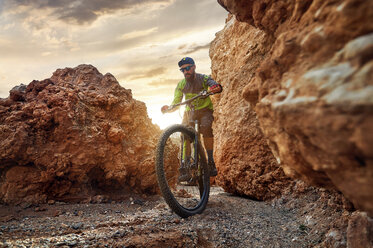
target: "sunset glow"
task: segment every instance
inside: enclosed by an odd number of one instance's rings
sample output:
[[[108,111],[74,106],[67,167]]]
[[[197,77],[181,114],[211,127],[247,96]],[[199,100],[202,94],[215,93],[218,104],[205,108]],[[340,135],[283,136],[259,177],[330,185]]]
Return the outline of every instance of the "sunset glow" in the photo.
[[[50,77],[57,68],[74,67],[80,64],[92,64],[103,74],[112,73],[124,88],[131,89],[135,99],[146,102],[149,117],[162,128],[170,124],[181,121],[179,112],[166,115],[161,114],[160,107],[172,102],[174,89],[183,76],[178,70],[177,63],[183,56],[190,56],[195,59],[198,73],[210,74],[209,44],[223,27],[228,13],[215,1],[205,0],[184,1],[180,0],[111,1],[68,0],[61,2],[46,1],[2,0],[0,6],[0,97],[7,97],[13,87],[22,83],[27,84],[34,80],[42,80]]]

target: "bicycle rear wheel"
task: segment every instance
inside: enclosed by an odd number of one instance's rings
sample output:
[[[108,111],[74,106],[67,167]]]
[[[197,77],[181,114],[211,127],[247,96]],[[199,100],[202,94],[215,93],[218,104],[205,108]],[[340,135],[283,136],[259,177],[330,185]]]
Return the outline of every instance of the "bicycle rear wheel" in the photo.
[[[193,215],[202,213],[206,206],[209,198],[210,184],[209,176],[205,153],[200,143],[198,141],[198,154],[194,154],[194,149],[196,142],[197,133],[192,129],[183,125],[176,124],[169,127],[164,131],[158,142],[156,158],[156,174],[161,193],[169,206],[175,213],[184,218],[186,218]],[[182,151],[180,151],[180,145],[182,137],[189,140],[191,144],[192,156],[197,163],[194,163],[189,170],[192,179],[184,183],[179,181],[179,171]]]

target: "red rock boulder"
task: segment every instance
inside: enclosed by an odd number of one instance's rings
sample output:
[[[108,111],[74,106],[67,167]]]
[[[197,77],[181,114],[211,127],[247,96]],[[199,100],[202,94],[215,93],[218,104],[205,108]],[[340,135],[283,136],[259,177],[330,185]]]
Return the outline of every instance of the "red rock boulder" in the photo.
[[[153,125],[147,115],[145,104],[132,98],[131,91],[123,88],[111,74],[102,75],[96,68],[90,65],[81,65],[75,68],[58,69],[50,79],[31,82],[28,86],[23,85],[15,87],[8,98],[0,100],[0,201],[7,203],[18,203],[22,202],[39,203],[50,199],[59,200],[82,200],[98,194],[117,192],[121,194],[134,192],[155,193],[157,188],[154,169],[155,149],[160,130],[157,126]]]
[[[261,63],[261,56],[269,49],[260,41],[266,41],[267,35],[262,31],[250,32],[256,30],[248,24],[236,22],[231,16],[227,21],[226,27],[218,33],[210,48],[210,56],[212,60],[212,76],[215,80],[223,85],[224,89],[221,94],[214,96],[214,122],[213,127],[215,143],[214,156],[219,173],[216,182],[228,192],[240,195],[245,195],[258,200],[268,200],[280,195],[293,183],[291,179],[285,175],[272,153],[262,132],[254,109],[250,107],[242,96],[242,92],[250,79],[254,77],[255,68]],[[240,44],[245,43],[245,50]]]
[[[372,81],[373,69],[373,2],[356,0],[325,1],[321,0],[313,1],[283,1],[265,0],[247,1],[219,0],[222,5],[237,17],[228,22],[224,30],[217,37],[213,44],[211,55],[214,74],[233,90],[242,90],[235,85],[245,84],[242,95],[250,104],[252,108],[274,156],[288,176],[301,179],[310,184],[318,186],[338,189],[358,208],[364,210],[373,215],[373,87]],[[232,101],[227,95],[220,100],[219,104],[229,105]],[[248,106],[241,105],[236,111],[245,114]],[[249,121],[243,121],[240,126],[251,126]],[[225,122],[236,121],[235,116]]]

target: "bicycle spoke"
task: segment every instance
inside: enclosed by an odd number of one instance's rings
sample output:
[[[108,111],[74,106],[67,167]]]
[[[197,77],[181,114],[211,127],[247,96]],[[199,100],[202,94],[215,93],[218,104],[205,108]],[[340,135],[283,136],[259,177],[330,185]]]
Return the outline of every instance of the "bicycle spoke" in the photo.
[[[194,152],[195,132],[181,125],[174,125],[174,128],[166,130],[160,141],[157,151],[157,176],[161,191],[168,205],[178,214],[183,217],[187,217],[194,214],[202,212],[207,204],[209,189],[209,176],[205,174],[206,166],[201,163],[195,164],[197,156]],[[189,140],[190,149],[185,148],[185,140]],[[190,160],[190,156],[195,157]],[[185,176],[181,176],[181,171]],[[182,147],[180,144],[184,144]]]

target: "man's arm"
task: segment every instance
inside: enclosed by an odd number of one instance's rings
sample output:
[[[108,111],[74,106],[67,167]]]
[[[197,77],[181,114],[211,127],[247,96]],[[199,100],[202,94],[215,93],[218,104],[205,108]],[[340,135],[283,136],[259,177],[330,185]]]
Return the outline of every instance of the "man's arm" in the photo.
[[[208,86],[209,91],[215,94],[215,93],[219,93],[222,92],[223,89],[221,85],[215,81],[209,76],[208,77],[206,81],[206,85]]]
[[[171,102],[171,106],[177,104],[181,102],[183,97],[182,86],[183,81],[180,81],[175,89],[174,94],[174,98],[172,104]],[[163,107],[162,105],[161,112],[163,113],[168,112],[172,112],[178,109],[179,108],[175,108],[169,111],[169,107],[168,105],[164,105]]]
[[[173,105],[177,104],[181,102],[183,97],[182,86],[181,88],[182,84],[182,81],[180,81],[175,89],[174,94],[174,99],[172,103],[170,104]]]

